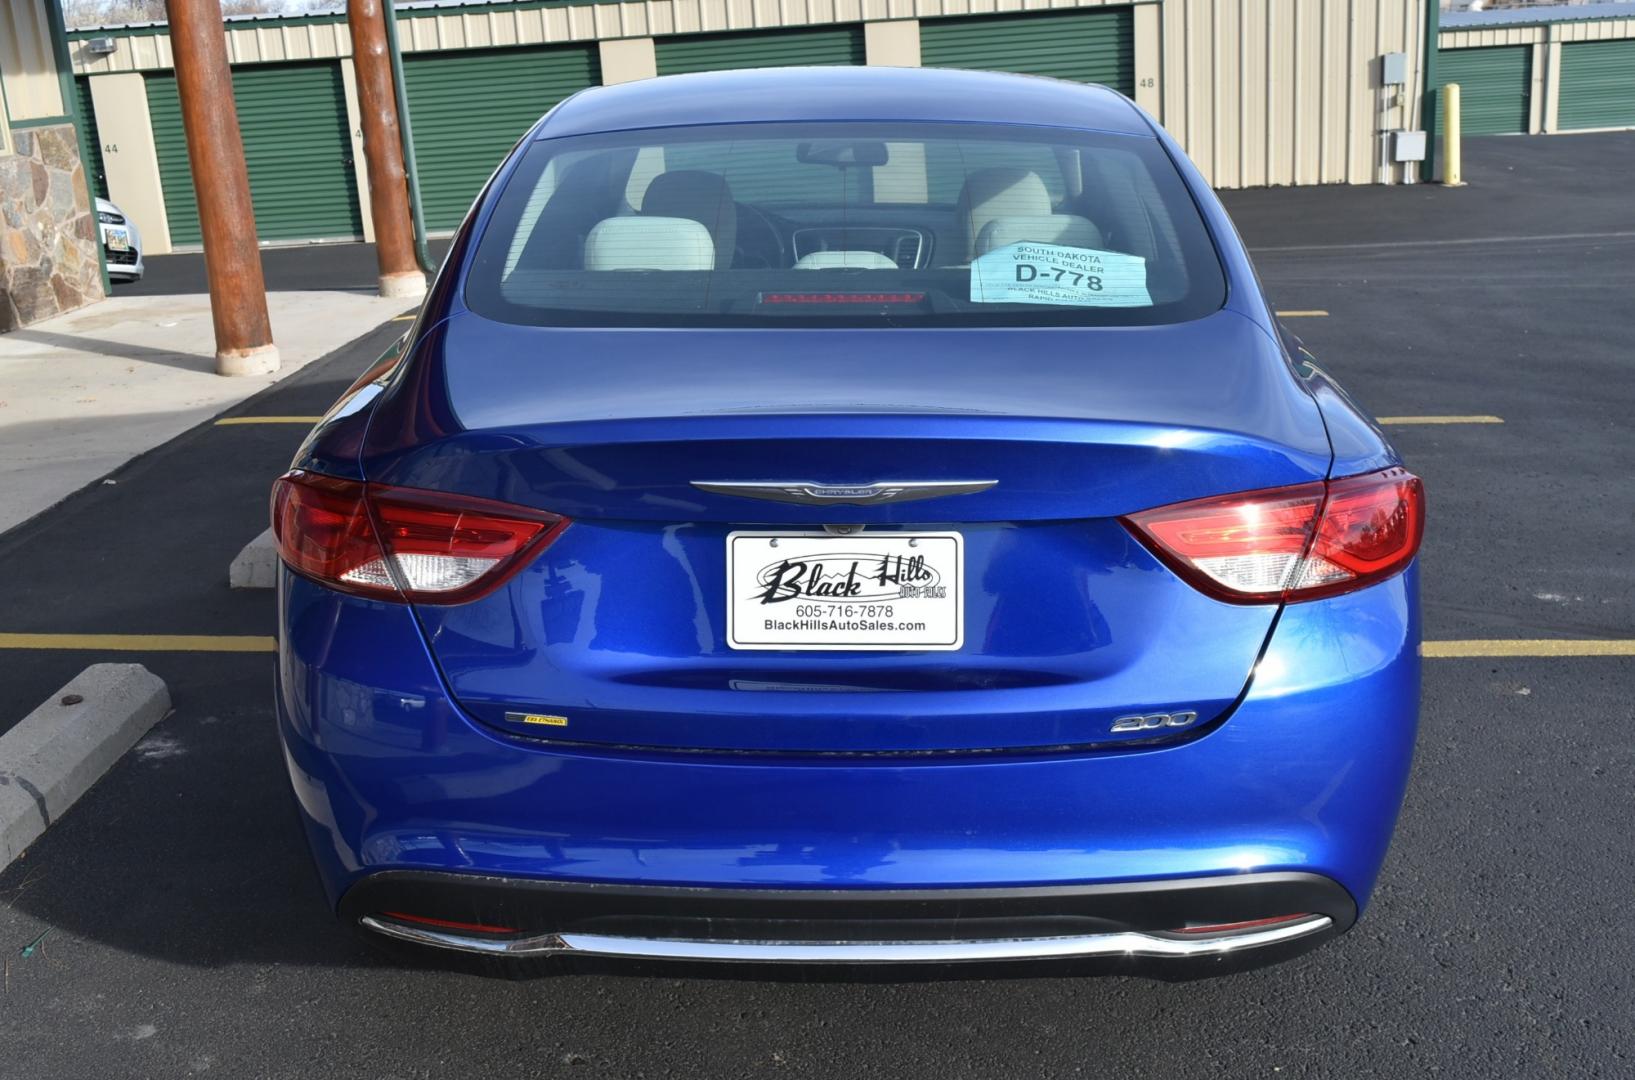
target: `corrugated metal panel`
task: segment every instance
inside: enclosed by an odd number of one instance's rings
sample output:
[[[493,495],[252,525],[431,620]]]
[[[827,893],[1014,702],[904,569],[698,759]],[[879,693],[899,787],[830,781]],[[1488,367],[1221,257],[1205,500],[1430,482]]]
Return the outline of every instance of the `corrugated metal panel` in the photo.
[[[1386,162],[1380,131],[1420,126],[1418,80],[1427,0],[1163,0],[1160,16],[1163,62],[1160,72],[1145,68],[1136,74],[1142,83],[1157,75],[1160,118],[1214,185],[1221,188],[1314,183],[1364,183],[1400,178],[1403,168]],[[1407,54],[1407,91],[1378,86],[1378,57],[1389,52]]]
[[[179,99],[173,74],[167,72],[147,75],[144,80],[160,178],[172,246],[197,245],[202,241],[196,197],[194,192]]]
[[[1408,87],[1418,86],[1427,0],[1166,0],[1141,6],[1135,34],[1141,62],[1136,89],[1218,187],[1271,184],[1365,182],[1401,177],[1403,168],[1384,162],[1381,130],[1421,127],[1420,94],[1376,86],[1379,55],[1400,51],[1408,56]],[[829,27],[870,19],[918,18],[930,36],[942,16],[969,19],[974,25],[1015,18],[1023,9],[1048,8],[1053,17],[1117,6],[1096,0],[636,0],[631,2],[542,7],[529,2],[488,9],[452,9],[403,20],[404,46],[410,53],[514,41],[518,44],[770,29],[779,25]],[[348,48],[343,25],[311,24],[251,28],[230,22],[229,47],[236,59],[249,59],[254,33],[258,55],[294,55],[298,49]],[[80,39],[73,42],[79,70],[121,70],[170,64],[169,45],[161,27],[122,37],[112,58],[87,57]],[[1622,35],[1623,19],[1557,25],[1558,40]]]
[[[233,71],[233,88],[250,183],[258,239],[264,241],[361,237],[362,229],[341,76],[335,62],[292,65],[258,65]],[[175,79],[171,73],[155,73],[146,77],[150,112],[173,245],[198,244],[202,239]]]
[[[1548,41],[1570,42],[1635,39],[1635,18],[1604,18],[1590,20],[1553,22],[1548,24],[1475,29],[1448,29],[1445,24],[1439,36],[1439,47],[1443,50],[1517,44],[1534,44]],[[1574,5],[1559,9],[1563,11],[1582,10]]]
[[[1131,97],[1135,93],[1133,15],[1129,7],[1114,10],[928,20],[921,23],[921,61],[923,65],[1016,72],[1105,84]]]
[[[105,169],[103,162],[102,146],[89,84],[87,76],[75,79],[77,119],[84,134],[84,140],[90,155],[87,171],[95,196],[108,198]]]
[[[1010,13],[1028,9],[1091,9],[1129,4],[1130,0],[808,0],[786,3],[769,0],[636,0],[565,4],[557,0],[524,0],[516,3],[434,9],[399,9],[402,45],[407,53],[685,34],[762,31],[780,27],[843,25],[875,20]],[[344,16],[300,16],[226,20],[229,61],[236,64],[351,55]],[[74,31],[70,38],[76,73],[97,73],[164,68],[171,64],[168,30],[162,23]],[[112,36],[117,44],[114,54],[89,54],[83,44],[89,36]],[[1158,0],[1135,0],[1157,9]],[[1165,4],[1193,2],[1189,0],[1165,0]]]
[[[342,77],[337,62],[282,65],[259,65],[234,70],[233,83],[260,240],[361,237],[362,231]]]
[[[1561,73],[1558,127],[1568,129],[1635,126],[1635,40],[1574,43],[1563,45],[1561,52]]]
[[[1456,82],[1460,87],[1462,132],[1468,135],[1524,133],[1529,129],[1532,47],[1524,45],[1454,50],[1439,54],[1435,79],[1439,87]],[[1438,109],[1442,100],[1438,94]]]
[[[1557,40],[1567,41],[1610,40],[1635,38],[1635,18],[1629,19],[1609,19],[1584,22],[1558,24],[1550,28]]]
[[[860,65],[866,62],[862,26],[858,25],[753,33],[689,35],[658,40],[655,45],[658,75],[665,75],[746,68],[816,65]]]
[[[528,128],[561,99],[600,81],[596,47],[589,45],[482,50],[405,56],[404,67],[425,216],[429,229],[446,230],[457,226],[489,175]]]
[[[1542,26],[1526,26],[1522,27],[1502,27],[1472,30],[1468,29],[1450,31],[1444,28],[1438,37],[1439,47],[1443,51],[1472,47],[1484,47],[1501,45],[1532,44],[1548,40],[1550,28]]]
[[[13,122],[62,116],[72,110],[72,103],[62,101],[55,56],[43,3],[57,0],[11,0],[0,3],[0,83],[8,115]]]

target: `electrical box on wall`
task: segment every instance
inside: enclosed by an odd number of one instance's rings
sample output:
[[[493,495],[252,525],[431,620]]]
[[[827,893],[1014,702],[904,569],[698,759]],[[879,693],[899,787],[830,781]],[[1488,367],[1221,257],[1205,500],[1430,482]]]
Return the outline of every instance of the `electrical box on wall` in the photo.
[[[1397,130],[1393,134],[1393,160],[1397,162],[1422,162],[1426,156],[1426,133],[1422,131]]]
[[[1392,52],[1381,55],[1381,83],[1385,86],[1399,86],[1407,83],[1407,55],[1403,52]]]

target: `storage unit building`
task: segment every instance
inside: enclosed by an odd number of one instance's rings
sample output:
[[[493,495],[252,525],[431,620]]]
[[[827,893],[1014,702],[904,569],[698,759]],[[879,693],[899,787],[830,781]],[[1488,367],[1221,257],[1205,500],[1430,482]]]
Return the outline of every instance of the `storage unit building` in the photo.
[[[259,240],[358,239],[362,234],[354,158],[339,64],[332,62],[246,66],[233,69],[233,86]],[[174,72],[160,71],[144,77],[172,244],[184,245],[201,243],[199,218]]]
[[[911,9],[846,0],[814,5],[764,5],[742,0],[666,0],[648,5],[606,0],[413,0],[397,8],[426,219],[433,232],[451,231],[513,141],[556,102],[586,86],[658,75],[787,64],[931,65],[1012,71],[1106,84],[1132,97],[1170,130],[1212,183],[1227,188],[1290,184],[1404,182],[1418,171],[1391,158],[1392,132],[1426,128],[1424,71],[1435,0],[1053,0],[1049,8],[976,11],[971,0],[917,0]],[[337,12],[288,17],[229,18],[226,30],[261,237],[272,242],[367,236],[371,228],[345,17]],[[1464,89],[1466,132],[1476,134],[1635,125],[1635,2],[1526,9],[1543,21],[1471,24],[1503,13],[1450,16],[1436,39],[1437,84],[1457,80]],[[101,141],[155,159],[145,171],[119,161],[114,185],[148,184],[134,205],[162,208],[141,224],[154,252],[199,241],[175,99],[166,26],[151,24],[82,30],[70,35],[77,75],[91,83],[138,76],[147,81],[146,110],[119,109],[119,126],[139,125],[136,137],[99,123]],[[1383,83],[1386,57],[1403,82]],[[116,102],[111,81],[92,99]]]
[[[1452,50],[1439,57],[1436,85],[1458,84],[1460,88],[1462,129],[1468,135],[1525,133],[1529,130],[1532,74],[1532,49],[1524,45],[1505,45]]]
[[[1463,99],[1464,131],[1470,134],[1505,133],[1540,133],[1635,128],[1635,3],[1625,0],[1444,14],[1438,40],[1437,83],[1459,82]]]
[[[1566,43],[1561,46],[1560,98],[1557,124],[1560,130],[1635,127],[1635,38]]]
[[[455,229],[495,166],[538,118],[565,97],[600,81],[594,45],[576,45],[447,51],[405,55],[404,68],[424,214],[428,229],[442,231]]]
[[[777,66],[860,65],[866,63],[863,27],[859,24],[746,33],[682,35],[657,39],[655,43],[656,67],[658,75]]]
[[[923,20],[919,33],[922,65],[1013,72],[1104,84],[1132,97],[1135,93],[1133,7],[933,19]]]
[[[108,198],[108,191],[102,157],[102,149],[95,111],[91,98],[88,78],[80,77],[75,79],[75,97],[76,119],[81,126],[88,155],[86,171],[93,192],[97,197]]]

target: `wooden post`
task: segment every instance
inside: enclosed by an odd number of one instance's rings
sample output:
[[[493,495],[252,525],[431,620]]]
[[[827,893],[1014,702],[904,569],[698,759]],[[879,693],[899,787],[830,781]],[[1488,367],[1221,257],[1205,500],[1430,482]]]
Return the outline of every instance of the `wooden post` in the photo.
[[[348,16],[367,169],[379,273],[379,296],[413,299],[426,293],[426,278],[417,265],[390,59],[385,33],[382,0],[348,0]]]
[[[216,371],[222,375],[265,375],[279,370],[279,352],[273,343],[247,173],[227,58],[224,23],[219,0],[167,0],[171,47],[205,252],[216,344]]]

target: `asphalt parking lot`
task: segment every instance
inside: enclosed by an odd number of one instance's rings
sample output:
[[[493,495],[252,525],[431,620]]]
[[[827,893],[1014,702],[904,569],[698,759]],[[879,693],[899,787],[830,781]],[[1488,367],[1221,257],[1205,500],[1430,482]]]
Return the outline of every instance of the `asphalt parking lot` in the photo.
[[[1372,906],[1355,931],[1314,955],[1231,979],[1174,985],[1136,980],[861,981],[594,972],[508,983],[380,960],[327,915],[295,823],[272,725],[268,652],[160,651],[165,635],[211,635],[259,650],[273,629],[272,595],[228,590],[227,563],[265,524],[265,493],[305,430],[300,424],[204,424],[0,540],[0,692],[0,726],[14,722],[92,661],[139,660],[169,682],[176,710],[0,879],[0,1074],[23,1077],[280,1076],[434,1077],[451,1075],[933,1077],[1618,1077],[1635,1075],[1635,934],[1627,917],[1635,844],[1635,657],[1598,644],[1635,638],[1635,198],[1635,133],[1470,141],[1466,188],[1327,188],[1230,193],[1227,198],[1277,308],[1320,360],[1376,415],[1410,420],[1387,429],[1428,490],[1431,518],[1423,555],[1427,658],[1419,751],[1402,822]],[[245,416],[314,416],[403,329],[390,323],[234,411]],[[341,288],[368,287],[373,268],[362,247],[268,256],[271,287],[310,272]],[[1492,656],[1491,641],[1580,641],[1582,656]],[[119,654],[2,635],[133,635]],[[150,290],[181,281],[195,256],[150,259]]]

